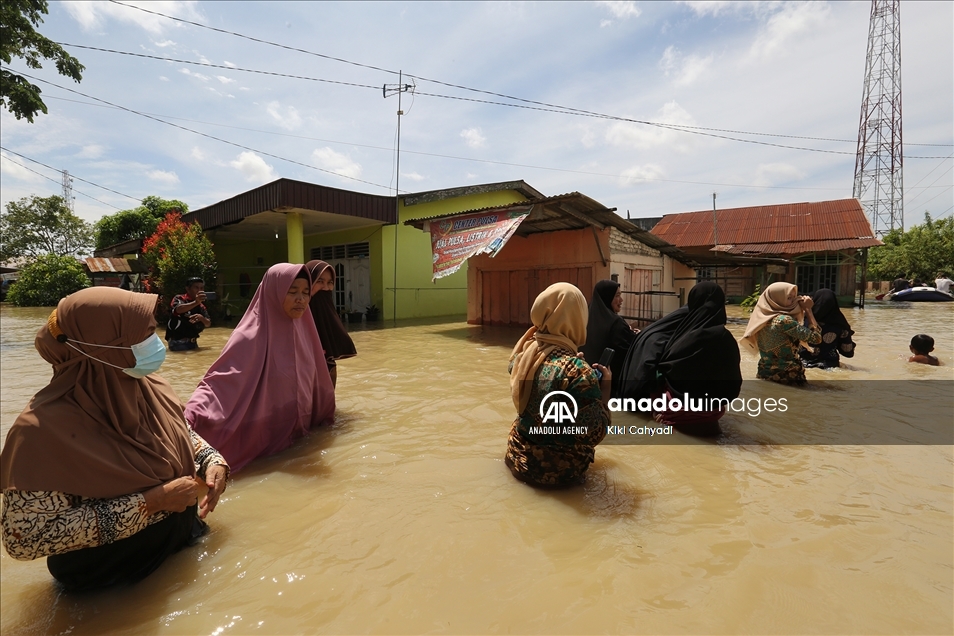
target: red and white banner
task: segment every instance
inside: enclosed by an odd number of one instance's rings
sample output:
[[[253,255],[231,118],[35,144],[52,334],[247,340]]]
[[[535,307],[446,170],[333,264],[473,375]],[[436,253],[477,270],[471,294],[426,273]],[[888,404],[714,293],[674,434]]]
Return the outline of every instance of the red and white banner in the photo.
[[[483,212],[462,216],[457,216],[428,220],[424,229],[430,233],[433,257],[433,280],[455,273],[467,259],[474,255],[486,253],[495,256],[503,247],[529,212],[532,206]]]

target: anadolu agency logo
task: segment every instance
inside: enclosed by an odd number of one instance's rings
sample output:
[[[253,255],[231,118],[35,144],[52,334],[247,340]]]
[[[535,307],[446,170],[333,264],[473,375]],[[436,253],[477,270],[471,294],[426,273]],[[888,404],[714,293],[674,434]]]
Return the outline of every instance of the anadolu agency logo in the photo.
[[[539,414],[544,424],[551,423],[559,425],[569,423],[573,425],[578,414],[578,407],[576,402],[572,395],[564,391],[552,391],[545,395],[540,404]]]
[[[529,431],[531,435],[587,435],[587,426],[574,426],[578,411],[578,406],[573,396],[564,391],[551,391],[545,395],[540,404],[539,414],[544,426],[532,426]]]

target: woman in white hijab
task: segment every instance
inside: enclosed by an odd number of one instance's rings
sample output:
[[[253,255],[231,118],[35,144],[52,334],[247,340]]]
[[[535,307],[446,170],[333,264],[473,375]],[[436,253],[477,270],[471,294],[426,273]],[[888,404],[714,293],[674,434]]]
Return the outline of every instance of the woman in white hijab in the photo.
[[[741,342],[751,349],[757,348],[760,356],[757,377],[785,384],[803,385],[806,380],[803,366],[798,353],[799,341],[815,346],[821,342],[821,331],[811,311],[813,302],[810,296],[798,296],[797,287],[789,283],[777,282],[768,286],[759,297]]]

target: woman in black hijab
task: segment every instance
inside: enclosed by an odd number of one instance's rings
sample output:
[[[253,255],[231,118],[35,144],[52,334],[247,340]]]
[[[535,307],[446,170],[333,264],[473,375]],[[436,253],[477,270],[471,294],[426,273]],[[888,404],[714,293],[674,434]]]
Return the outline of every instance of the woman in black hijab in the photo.
[[[622,305],[622,299],[619,282],[603,279],[596,284],[589,308],[586,342],[582,349],[586,361],[591,365],[598,362],[605,348],[613,348],[615,354],[610,366],[613,375],[611,397],[618,397],[619,385],[618,377],[621,371],[627,352],[635,339],[638,332],[633,330],[618,314]]]
[[[637,399],[666,396],[668,402],[673,398],[691,397],[693,401],[713,398],[736,399],[741,389],[740,353],[736,340],[726,328],[725,294],[716,283],[707,281],[693,287],[688,296],[688,303],[642,331],[630,350],[623,368],[620,386],[621,397]],[[725,409],[692,408],[676,411],[656,412],[656,420],[696,434],[718,432],[717,423]]]
[[[309,305],[324,351],[326,360],[333,384],[336,385],[336,360],[352,357],[357,354],[354,344],[338,316],[333,299],[336,273],[332,265],[320,260],[308,261],[305,267],[311,275],[313,283]]]
[[[826,288],[815,291],[811,296],[814,303],[812,310],[814,316],[822,330],[822,340],[814,352],[802,347],[799,353],[805,367],[830,368],[840,367],[840,355],[853,358],[855,345],[851,338],[854,332],[838,305],[834,292]]]

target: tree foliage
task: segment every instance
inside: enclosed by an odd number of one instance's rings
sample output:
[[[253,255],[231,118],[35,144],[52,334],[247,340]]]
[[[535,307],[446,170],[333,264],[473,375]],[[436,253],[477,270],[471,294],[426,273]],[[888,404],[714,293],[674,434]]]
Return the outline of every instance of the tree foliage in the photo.
[[[59,73],[80,83],[84,66],[60,46],[37,32],[35,28],[43,21],[42,16],[48,13],[48,4],[46,0],[3,0],[0,4],[0,59],[5,65],[0,71],[0,104],[18,119],[25,118],[31,123],[38,112],[46,114],[48,110],[41,98],[41,89],[22,76],[8,69],[14,57],[22,59],[30,69],[42,69],[41,59],[53,60]]]
[[[88,254],[93,244],[93,227],[72,213],[61,196],[40,197],[34,196],[6,203],[6,213],[0,213],[0,262],[25,257],[34,258],[46,254],[62,256]]]
[[[147,285],[149,291],[161,294],[164,300],[163,306],[168,307],[175,295],[184,292],[186,282],[190,277],[199,276],[203,278],[208,289],[214,289],[217,270],[213,246],[197,223],[187,224],[182,221],[179,212],[170,212],[158,225],[155,232],[143,242],[143,254],[151,268],[151,273]]]
[[[166,216],[170,212],[174,211],[183,214],[188,213],[188,206],[183,202],[175,199],[167,200],[157,196],[147,196],[137,208],[122,211],[102,217],[96,224],[96,249],[101,249],[124,241],[136,239],[145,239],[154,233],[158,225]]]
[[[954,268],[954,218],[950,217],[934,220],[926,211],[924,224],[911,227],[905,232],[896,229],[889,232],[882,238],[883,246],[871,248],[869,252],[868,269],[868,279],[889,281],[894,279],[898,273],[903,273],[909,278],[919,278],[925,281],[933,280],[938,271],[946,271],[950,274]]]
[[[48,254],[39,257],[31,264],[22,270],[16,282],[11,284],[6,300],[17,306],[56,306],[60,299],[74,292],[89,286],[89,280],[85,273],[81,264],[73,257]]]

